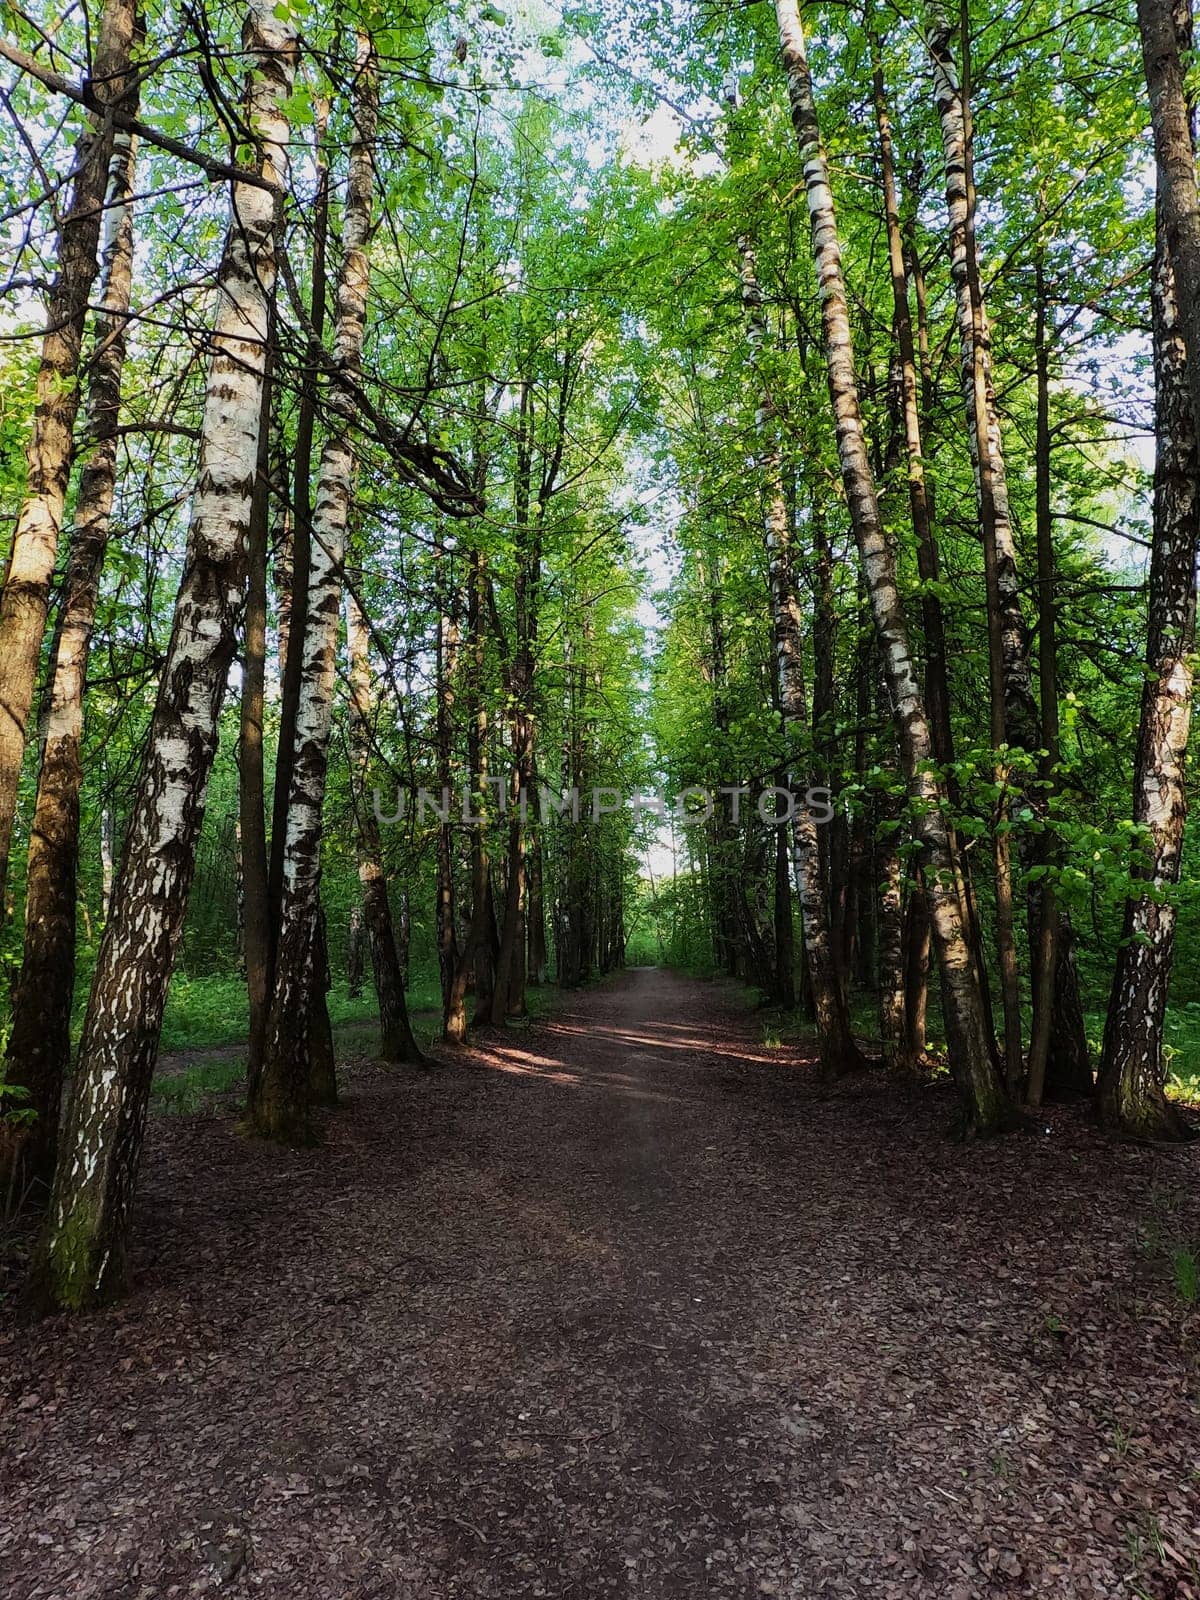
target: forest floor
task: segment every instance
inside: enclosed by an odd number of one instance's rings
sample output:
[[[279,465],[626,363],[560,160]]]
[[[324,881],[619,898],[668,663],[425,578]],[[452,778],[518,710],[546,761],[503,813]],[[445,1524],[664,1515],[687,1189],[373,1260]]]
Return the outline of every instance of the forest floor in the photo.
[[[1200,1237],[1200,1148],[1148,1151],[1104,1142],[1079,1109],[1053,1109],[1026,1132],[976,1148],[946,1140],[952,1097],[944,1083],[907,1090],[871,1073],[826,1086],[801,1054],[763,1046],[761,1023],[732,989],[644,969],[565,999],[547,1021],[488,1040],[422,1076],[355,1061],[318,1150],[269,1149],[235,1136],[229,1103],[200,1116],[154,1116],[138,1209],[133,1298],[90,1319],[0,1329],[0,1589],[7,1600],[151,1600],[213,1592],[311,1600],[644,1597],[1088,1597],[1200,1595],[1200,1311],[1180,1297],[1179,1262]]]

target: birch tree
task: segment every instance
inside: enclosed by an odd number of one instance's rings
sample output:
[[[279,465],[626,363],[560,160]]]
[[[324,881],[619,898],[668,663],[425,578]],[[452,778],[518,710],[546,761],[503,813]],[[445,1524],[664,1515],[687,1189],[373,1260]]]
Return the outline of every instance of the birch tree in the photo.
[[[125,98],[136,26],[133,0],[108,0],[101,11],[91,75],[98,107],[78,144],[69,209],[61,231],[56,276],[47,299],[46,328],[37,378],[36,405],[27,455],[27,492],[17,520],[0,602],[0,898],[5,888],[21,767],[73,459],[74,431],[79,402],[78,372],[89,299],[98,268],[97,256],[115,128],[111,112]]]
[[[1163,1033],[1173,960],[1176,910],[1172,895],[1180,875],[1187,808],[1185,766],[1192,710],[1196,621],[1196,564],[1200,543],[1200,452],[1197,434],[1200,351],[1183,316],[1183,287],[1177,276],[1175,249],[1188,258],[1189,219],[1198,220],[1190,107],[1184,102],[1177,39],[1191,45],[1190,7],[1172,19],[1170,6],[1139,6],[1155,122],[1159,191],[1152,299],[1156,399],[1154,509],[1146,666],[1135,768],[1133,819],[1146,833],[1145,892],[1127,902],[1105,1028],[1099,1084],[1101,1120],[1113,1130],[1136,1138],[1179,1139],[1190,1136],[1189,1127],[1165,1095]]]
[[[387,1062],[425,1063],[412,1032],[405,999],[403,972],[398,949],[383,860],[383,847],[373,794],[368,793],[372,732],[376,719],[376,699],[369,652],[370,631],[358,594],[347,584],[346,601],[346,627],[349,670],[351,742],[359,882],[362,890],[362,910],[367,932],[380,1017],[380,1056]]]
[[[991,324],[981,278],[977,244],[972,122],[965,60],[962,80],[955,63],[951,15],[940,2],[929,6],[929,49],[943,146],[951,273],[954,286],[962,387],[984,554],[988,630],[992,746],[997,755],[996,782],[1003,799],[993,832],[997,927],[1005,1026],[1006,1070],[1011,1090],[1018,1089],[1022,1075],[1019,975],[1015,937],[1009,815],[1012,772],[1004,751],[1010,743],[1032,757],[1040,747],[1040,721],[1032,687],[1028,633],[1021,606],[1018,552],[1012,515],[1003,437],[993,372]],[[1044,912],[1058,921],[1054,984],[1060,998],[1052,1014],[1051,1050],[1067,1080],[1078,1080],[1080,1062],[1088,1073],[1069,919],[1048,903]],[[1030,946],[1037,947],[1043,899],[1036,891],[1031,897]],[[1025,834],[1024,865],[1033,866]]]
[[[803,620],[796,584],[791,522],[784,489],[776,407],[768,373],[763,369],[767,333],[752,244],[745,236],[739,242],[741,293],[749,343],[761,386],[755,420],[770,592],[770,605],[778,695],[789,766],[786,782],[794,804],[791,828],[793,869],[800,906],[822,1067],[835,1074],[863,1066],[863,1059],[852,1037],[844,988],[836,972],[829,923],[829,898],[817,824],[798,791],[794,762],[808,723],[803,665]]]
[[[149,1093],[171,968],[181,934],[242,599],[247,531],[256,471],[260,409],[276,263],[276,238],[288,176],[288,101],[296,75],[297,41],[292,24],[257,2],[248,12],[242,42],[249,62],[248,111],[259,153],[259,183],[236,183],[218,285],[218,304],[207,380],[198,476],[174,621],[138,785],[90,994],[46,1229],[35,1262],[29,1297],[34,1305],[80,1310],[122,1293],[127,1277],[127,1243]]]
[[[278,939],[262,1069],[255,1101],[249,1108],[250,1121],[260,1135],[283,1140],[310,1139],[310,1039],[317,968],[322,819],[333,704],[347,529],[354,488],[353,430],[356,412],[346,384],[338,383],[329,394],[332,423],[322,449],[313,519],[308,597],[302,637],[290,647],[303,650],[295,748],[288,798]],[[360,370],[367,306],[378,96],[376,55],[370,36],[360,31],[356,36],[354,118],[335,315],[334,358],[339,374],[351,380]]]
[[[6,1077],[27,1089],[35,1120],[9,1150],[24,1170],[0,1175],[0,1190],[52,1178],[62,1087],[69,1060],[76,940],[76,880],[83,771],[81,753],[86,669],[115,491],[121,385],[126,349],[133,267],[133,214],[131,202],[136,141],[126,128],[114,134],[104,217],[101,305],[96,323],[86,415],[86,462],[81,475],[70,538],[70,553],[53,650],[47,712],[27,868],[23,963],[15,992],[6,1062]]]
[[[929,722],[917,676],[896,576],[895,557],[882,525],[861,415],[838,230],[797,0],[776,0],[775,8],[792,118],[804,173],[814,259],[820,295],[828,381],[843,480],[894,711],[916,834],[925,850],[931,922],[940,965],[951,1069],[961,1096],[966,1132],[982,1135],[996,1131],[1007,1119],[1007,1102],[990,1051],[982,1000],[956,885],[955,864],[948,835],[941,786],[931,770],[933,751]]]

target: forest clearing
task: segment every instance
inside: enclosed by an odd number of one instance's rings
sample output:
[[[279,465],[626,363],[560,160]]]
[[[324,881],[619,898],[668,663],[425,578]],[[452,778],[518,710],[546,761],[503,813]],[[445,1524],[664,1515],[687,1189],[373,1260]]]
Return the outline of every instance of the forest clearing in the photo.
[[[1115,1596],[1200,1599],[1200,844],[1189,826],[1200,512],[1200,192],[1191,0],[825,3],[375,0],[8,0],[0,44],[0,1591],[26,1599],[235,1591],[280,1595]]]

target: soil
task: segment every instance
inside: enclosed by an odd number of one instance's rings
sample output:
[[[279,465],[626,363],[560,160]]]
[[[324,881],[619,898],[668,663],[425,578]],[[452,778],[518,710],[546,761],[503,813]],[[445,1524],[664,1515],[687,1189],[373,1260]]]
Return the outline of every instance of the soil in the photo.
[[[952,1143],[947,1085],[897,1086],[877,1071],[826,1084],[802,1051],[764,1046],[761,1022],[733,989],[645,969],[563,999],[548,1022],[485,1038],[425,1075],[350,1063],[344,1100],[315,1151],[266,1148],[235,1135],[232,1105],[203,1116],[153,1118],[138,1207],[134,1296],[110,1312],[26,1329],[0,1323],[0,1592],[9,1600],[151,1600],[214,1593],[328,1600],[554,1597],[926,1597],[930,1598],[1200,1596],[1200,1316],[1177,1293],[1169,1255],[1200,1237],[1197,1145],[1153,1151],[1106,1142],[1079,1108],[1055,1108],[1022,1133],[976,1147]]]

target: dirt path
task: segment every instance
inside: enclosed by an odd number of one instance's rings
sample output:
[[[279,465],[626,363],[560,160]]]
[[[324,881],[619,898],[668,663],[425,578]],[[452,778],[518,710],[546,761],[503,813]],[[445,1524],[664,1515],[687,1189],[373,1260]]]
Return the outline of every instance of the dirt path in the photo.
[[[157,1120],[139,1209],[137,1295],[121,1309],[82,1322],[0,1332],[0,1590],[7,1600],[149,1600],[212,1592],[335,1600],[628,1596],[1094,1597],[1200,1595],[1197,1330],[1138,1237],[1139,1229],[1199,1231],[1196,1149],[1155,1154],[1106,1145],[1075,1112],[1054,1112],[1037,1132],[973,1150],[946,1143],[944,1090],[902,1092],[871,1075],[825,1090],[804,1061],[758,1045],[759,1023],[730,992],[648,970],[569,1000],[552,1021],[456,1059],[431,1078],[395,1077],[362,1063],[319,1151],[275,1152],[240,1141],[226,1118]]]

